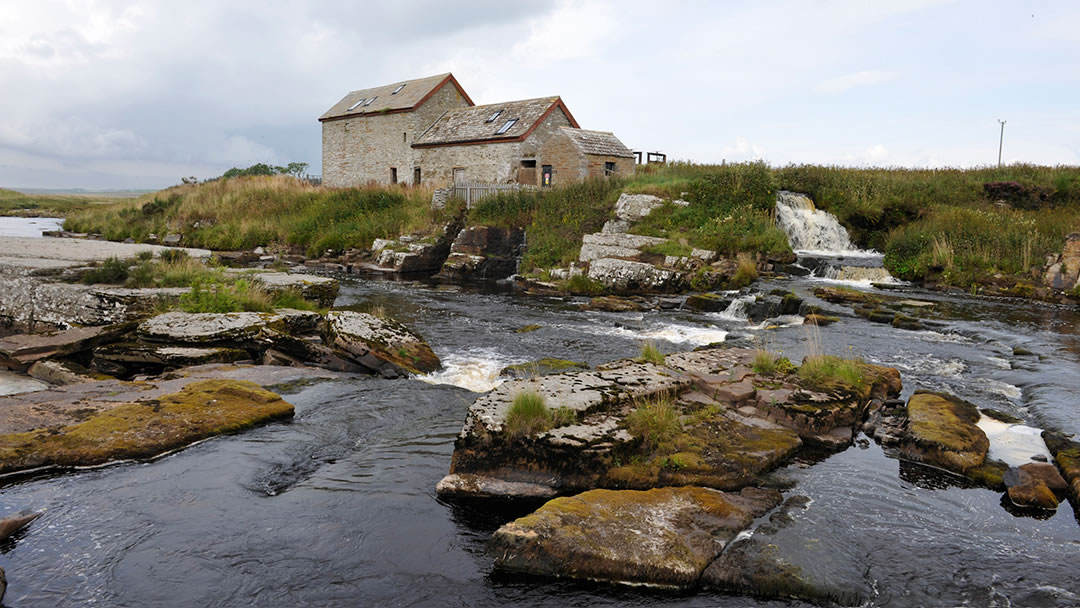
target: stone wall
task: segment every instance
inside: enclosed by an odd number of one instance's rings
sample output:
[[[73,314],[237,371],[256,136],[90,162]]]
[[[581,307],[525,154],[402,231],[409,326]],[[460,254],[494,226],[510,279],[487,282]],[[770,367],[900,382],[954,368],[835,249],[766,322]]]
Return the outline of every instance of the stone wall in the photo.
[[[629,177],[635,173],[635,158],[595,155],[585,155],[587,164],[586,177],[605,177],[605,172],[604,167],[606,162],[611,162],[615,163],[615,175],[622,177]]]
[[[425,182],[439,187],[452,184],[454,168],[465,168],[465,180],[470,182],[493,183],[516,183],[521,160],[537,160],[537,176],[543,163],[538,158],[543,144],[555,134],[560,126],[570,126],[569,118],[559,109],[550,114],[524,141],[482,144],[440,146],[419,149],[419,164],[422,168]]]
[[[542,162],[538,162],[538,173],[541,165],[551,165],[553,170],[552,177],[552,184],[560,184],[582,180],[587,174],[586,157],[572,140],[565,133],[557,132],[544,143],[540,151],[540,158]]]
[[[373,114],[323,122],[323,184],[332,187],[343,187],[363,185],[370,183],[391,184],[391,168],[397,168],[397,183],[412,184],[418,156],[410,145],[447,109],[469,105],[452,83],[446,83],[415,111],[383,114]],[[426,181],[426,172],[422,168],[421,182]]]

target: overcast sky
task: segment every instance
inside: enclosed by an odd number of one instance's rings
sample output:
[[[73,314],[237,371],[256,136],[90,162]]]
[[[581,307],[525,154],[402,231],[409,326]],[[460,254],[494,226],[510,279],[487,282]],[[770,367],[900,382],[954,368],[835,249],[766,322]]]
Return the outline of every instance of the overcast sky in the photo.
[[[240,1],[0,0],[0,187],[158,188],[177,183],[182,176],[213,177],[233,166],[300,161],[321,173],[319,116],[349,91],[451,70],[477,104],[560,94],[583,128],[610,130],[634,150],[663,151],[669,158],[708,162],[766,159],[770,164],[819,163],[852,165],[967,166],[997,163],[999,118],[1005,119],[1004,160],[1080,165],[1080,2],[807,1],[685,2],[670,0],[524,3],[501,1],[397,0],[393,2]]]

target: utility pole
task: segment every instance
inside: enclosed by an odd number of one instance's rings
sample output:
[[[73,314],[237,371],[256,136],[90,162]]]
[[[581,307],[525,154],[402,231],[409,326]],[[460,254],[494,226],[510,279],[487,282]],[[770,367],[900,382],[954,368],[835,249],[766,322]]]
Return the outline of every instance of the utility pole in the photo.
[[[1002,157],[1003,137],[1004,127],[1007,121],[999,119],[998,120],[1001,126],[1001,133],[999,141],[999,153],[998,166],[1000,169],[1002,162]]]

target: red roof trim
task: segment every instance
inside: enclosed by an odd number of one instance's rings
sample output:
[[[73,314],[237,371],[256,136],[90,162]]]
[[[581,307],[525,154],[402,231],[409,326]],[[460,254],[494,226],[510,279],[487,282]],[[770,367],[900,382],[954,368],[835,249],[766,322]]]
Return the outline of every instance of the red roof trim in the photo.
[[[507,138],[489,138],[459,141],[434,143],[430,144],[412,144],[412,148],[430,148],[451,146],[458,145],[471,145],[493,143],[504,143],[521,142],[528,138],[547,118],[556,108],[561,108],[567,118],[574,128],[580,128],[576,120],[569,111],[562,99],[559,96],[549,107],[533,124],[524,134],[518,136]]]

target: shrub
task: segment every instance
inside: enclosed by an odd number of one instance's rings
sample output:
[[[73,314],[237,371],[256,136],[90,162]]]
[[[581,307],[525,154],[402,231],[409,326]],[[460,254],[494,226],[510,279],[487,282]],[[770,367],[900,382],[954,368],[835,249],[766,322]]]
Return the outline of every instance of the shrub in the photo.
[[[657,450],[661,445],[670,442],[682,428],[679,413],[672,398],[667,395],[662,395],[640,404],[625,418],[628,432],[633,436],[641,440],[644,446],[653,451]]]
[[[574,275],[560,284],[562,288],[575,295],[599,295],[607,292],[607,287],[601,282],[594,280],[583,274]]]
[[[114,257],[110,257],[104,261],[97,267],[83,273],[80,278],[81,282],[87,284],[120,284],[124,282],[128,279],[131,260],[125,260]]]
[[[756,373],[763,375],[771,375],[775,373],[777,368],[776,363],[776,356],[767,350],[758,350],[753,361],[752,368]]]
[[[665,365],[665,355],[654,342],[649,339],[642,343],[640,353],[637,360],[641,362],[646,362],[661,366]]]
[[[530,436],[552,427],[552,415],[547,407],[543,396],[535,392],[525,392],[516,394],[505,418],[505,430],[512,437]]]

